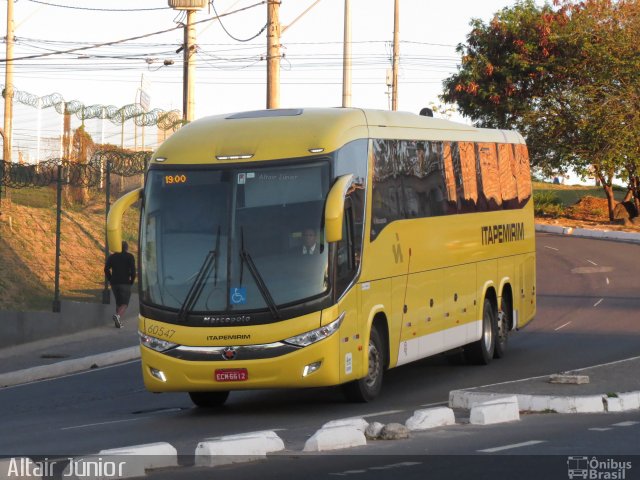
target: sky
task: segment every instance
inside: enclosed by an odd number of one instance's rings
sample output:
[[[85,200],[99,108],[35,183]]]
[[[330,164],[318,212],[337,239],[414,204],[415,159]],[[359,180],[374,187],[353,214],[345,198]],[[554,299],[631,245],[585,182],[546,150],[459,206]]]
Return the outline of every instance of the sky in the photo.
[[[14,88],[40,97],[58,93],[67,101],[76,100],[86,105],[112,105],[120,107],[137,101],[143,75],[152,107],[167,110],[182,109],[182,53],[176,53],[183,41],[182,28],[171,32],[98,48],[90,48],[71,54],[15,61]],[[198,24],[195,84],[195,118],[216,114],[266,108],[266,32],[259,33],[266,24],[266,5],[258,0],[214,0],[217,14],[230,13],[219,20]],[[169,8],[166,0],[17,0],[14,6],[17,42],[14,53],[15,58],[77,48],[144,35],[176,27],[184,16]],[[443,80],[455,72],[460,59],[455,50],[456,45],[465,41],[471,19],[478,18],[488,22],[498,10],[514,4],[514,0],[400,0],[400,53],[398,110],[415,112],[432,103],[439,103]],[[298,20],[293,21],[316,0],[281,0],[280,12],[282,53],[280,107],[336,107],[342,103],[342,52],[344,0],[322,0]],[[352,107],[390,109],[390,91],[386,84],[387,71],[391,69],[391,58],[394,18],[394,0],[351,0],[353,72]],[[35,156],[34,138],[41,138],[39,150],[45,149],[45,138],[60,134],[61,116],[50,108],[38,113],[36,108],[17,103],[15,116],[14,150],[21,148],[29,158]],[[93,136],[112,143],[141,144],[140,133],[127,124],[124,137],[120,127],[95,122],[87,125]],[[197,22],[215,17],[211,8],[197,13]],[[2,32],[6,31],[6,10],[0,14]],[[145,145],[153,146],[157,139],[148,132]],[[4,85],[4,69],[2,65],[0,82]],[[164,66],[164,60],[173,60],[173,65]],[[7,9],[5,0],[0,3],[0,9]],[[37,124],[40,135],[34,135]]]

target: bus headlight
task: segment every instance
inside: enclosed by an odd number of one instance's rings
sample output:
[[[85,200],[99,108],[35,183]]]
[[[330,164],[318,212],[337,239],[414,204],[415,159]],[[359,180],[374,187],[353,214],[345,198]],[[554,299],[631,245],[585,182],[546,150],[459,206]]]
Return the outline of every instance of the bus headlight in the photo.
[[[139,331],[138,333],[139,335],[141,345],[156,351],[161,352],[168,350],[177,346],[177,344],[148,335]]]
[[[329,324],[314,330],[283,340],[286,343],[302,347],[305,347],[312,344],[329,337],[338,330],[344,318],[345,314],[344,311],[336,320]]]

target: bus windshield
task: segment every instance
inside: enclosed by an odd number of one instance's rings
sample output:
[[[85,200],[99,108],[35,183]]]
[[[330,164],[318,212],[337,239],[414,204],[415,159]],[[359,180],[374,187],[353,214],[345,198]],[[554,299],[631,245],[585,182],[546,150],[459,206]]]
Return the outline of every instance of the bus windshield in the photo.
[[[190,313],[236,312],[269,309],[276,318],[279,306],[293,304],[324,293],[328,288],[328,250],[321,227],[324,204],[330,181],[329,161],[317,161],[300,165],[236,168],[156,168],[149,171],[145,191],[145,200],[141,228],[141,293],[144,304],[179,311],[181,317]]]

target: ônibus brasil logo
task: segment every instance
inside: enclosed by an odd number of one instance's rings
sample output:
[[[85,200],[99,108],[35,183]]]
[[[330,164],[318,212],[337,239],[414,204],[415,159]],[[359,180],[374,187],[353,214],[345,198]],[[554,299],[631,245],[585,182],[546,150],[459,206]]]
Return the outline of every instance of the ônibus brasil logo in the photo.
[[[588,480],[626,480],[626,472],[632,468],[632,462],[628,461],[622,461],[610,458],[602,460],[596,457],[580,456],[569,456],[567,461],[568,473],[568,479],[578,478]]]

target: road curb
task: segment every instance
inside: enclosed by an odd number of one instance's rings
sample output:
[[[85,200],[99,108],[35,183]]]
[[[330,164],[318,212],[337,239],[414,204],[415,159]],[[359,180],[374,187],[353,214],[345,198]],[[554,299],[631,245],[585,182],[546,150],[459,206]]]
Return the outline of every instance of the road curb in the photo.
[[[75,359],[71,359],[51,364],[0,374],[0,387],[4,387],[13,386],[56,377],[100,367],[108,366],[133,360],[140,358],[140,351],[138,346],[117,350]]]
[[[574,396],[513,394],[516,398],[519,411],[534,412],[579,413],[622,412],[640,409],[640,391],[609,394],[605,393],[599,394]],[[451,408],[457,408],[471,410],[476,405],[488,402],[499,403],[501,398],[512,395],[506,393],[484,392],[469,390],[455,390],[450,392],[449,404]]]
[[[549,225],[545,224],[535,224],[535,230],[538,232],[562,235],[569,235],[582,238],[590,238],[640,244],[640,233],[605,230],[592,230],[588,229]]]

